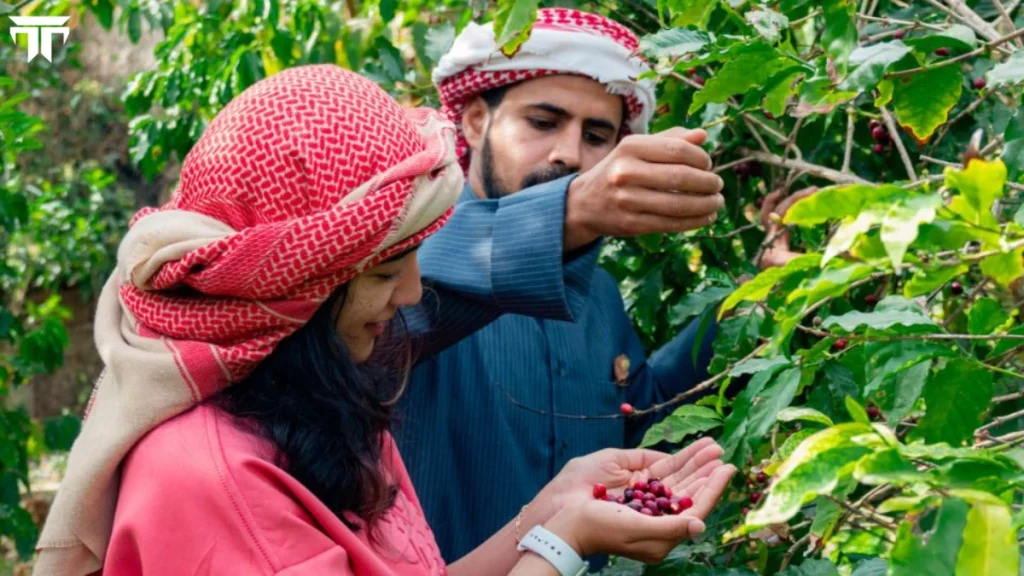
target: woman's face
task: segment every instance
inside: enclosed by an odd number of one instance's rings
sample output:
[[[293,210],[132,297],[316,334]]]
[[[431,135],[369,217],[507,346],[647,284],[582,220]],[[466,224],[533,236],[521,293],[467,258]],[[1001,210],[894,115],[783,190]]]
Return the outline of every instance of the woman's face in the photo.
[[[414,305],[420,301],[422,293],[419,270],[415,250],[401,258],[381,264],[365,271],[349,283],[346,296],[336,324],[337,328],[355,363],[365,362],[373,352],[376,340],[385,333],[388,323],[396,314],[399,307]]]

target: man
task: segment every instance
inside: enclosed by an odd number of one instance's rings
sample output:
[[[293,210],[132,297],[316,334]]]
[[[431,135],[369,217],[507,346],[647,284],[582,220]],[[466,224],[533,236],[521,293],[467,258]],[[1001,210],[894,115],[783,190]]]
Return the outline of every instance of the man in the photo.
[[[647,360],[613,278],[596,266],[601,237],[686,231],[709,225],[723,204],[721,179],[710,171],[711,159],[700,147],[706,134],[677,128],[658,135],[645,135],[655,102],[653,83],[636,79],[649,68],[635,53],[639,41],[627,28],[600,16],[564,9],[541,9],[530,39],[511,60],[498,54],[491,26],[469,25],[439,64],[434,76],[447,112],[457,125],[469,181],[451,222],[420,249],[420,262],[424,277],[447,287],[478,286],[481,274],[490,280],[489,293],[531,315],[506,315],[420,365],[413,373],[402,407],[397,439],[445,558],[454,561],[520,512],[520,508],[573,457],[604,448],[637,444],[652,420],[617,417],[623,402],[642,408],[665,400],[705,379],[714,329],[705,335],[696,367],[691,356],[699,328],[695,323]]]

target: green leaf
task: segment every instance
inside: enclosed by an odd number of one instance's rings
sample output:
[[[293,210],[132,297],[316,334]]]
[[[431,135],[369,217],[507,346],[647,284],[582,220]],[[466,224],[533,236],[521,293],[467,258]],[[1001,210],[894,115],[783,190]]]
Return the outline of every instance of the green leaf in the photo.
[[[841,267],[833,267],[823,270],[815,277],[807,281],[802,285],[790,292],[786,299],[787,304],[802,298],[806,299],[804,305],[809,306],[827,298],[837,296],[846,292],[851,284],[870,276],[874,271],[873,267],[860,264],[854,264]]]
[[[788,69],[784,69],[771,78],[766,85],[763,104],[764,110],[776,116],[781,116],[785,113],[787,105],[790,99],[797,91],[800,78],[806,73],[800,66]],[[709,104],[709,109],[716,104]],[[724,125],[718,127],[724,129]]]
[[[910,129],[914,137],[919,141],[925,141],[931,137],[937,129],[947,121],[950,110],[959,102],[962,91],[963,76],[959,69],[953,65],[934,69],[895,80],[893,91],[893,110],[900,124]]]
[[[858,47],[850,56],[850,65],[854,68],[849,75],[841,85],[841,89],[863,91],[872,89],[881,81],[889,66],[904,58],[912,50],[900,40],[895,40],[867,46]]]
[[[756,42],[734,52],[717,73],[707,81],[704,87],[695,94],[688,113],[695,114],[706,104],[713,102],[721,104],[726,102],[733,96],[746,93],[752,89],[762,86],[773,75],[792,62],[775,49],[762,42]]]
[[[928,194],[915,196],[903,199],[892,207],[883,219],[881,229],[881,239],[895,269],[901,266],[908,247],[917,239],[920,225],[934,221],[938,209],[942,204],[942,198],[938,195]]]
[[[934,33],[927,36],[907,39],[905,43],[913,47],[920,52],[930,55],[940,48],[947,48],[959,52],[969,51],[977,47],[978,41],[976,34],[972,29],[963,25],[957,24],[944,31]]]
[[[832,562],[822,559],[807,559],[799,566],[790,566],[784,571],[780,573],[780,576],[839,576],[838,570]]]
[[[848,423],[834,426],[821,431],[806,439],[780,467],[774,476],[774,482],[762,505],[747,515],[745,524],[748,528],[786,522],[798,512],[803,504],[812,498],[832,491],[844,475],[849,473],[852,465],[862,457],[875,451],[868,438],[875,435],[870,426],[858,423]],[[855,443],[853,438],[859,438],[859,442]]]
[[[707,431],[722,426],[722,417],[712,409],[693,405],[683,405],[660,422],[652,426],[646,433],[640,445],[640,448],[654,446],[664,441],[673,444],[679,444],[686,436]]]
[[[830,240],[823,256],[823,263],[827,263],[837,256],[849,250],[857,239],[876,225],[882,222],[884,218],[884,208],[878,207],[865,210],[852,219],[848,218],[842,221]]]
[[[825,19],[825,27],[822,37],[822,43],[829,57],[835,62],[838,69],[841,73],[845,72],[851,53],[858,43],[857,16],[858,3],[854,0],[826,0],[822,6]]]
[[[1005,61],[996,65],[987,73],[986,77],[989,88],[996,88],[1015,85],[1024,82],[1024,50],[1017,50]]]
[[[722,458],[729,461],[737,454],[736,450],[749,440],[763,437],[776,421],[778,412],[789,406],[795,396],[800,383],[801,373],[800,368],[789,368],[777,375],[770,384],[762,388],[753,386],[753,379],[751,385],[738,396],[734,403],[732,412],[726,420],[722,443],[725,453]]]
[[[946,168],[945,173],[945,186],[958,190],[960,194],[951,205],[956,212],[973,224],[993,229],[998,228],[998,224],[991,212],[993,203],[1004,194],[1004,187],[1007,180],[1007,168],[1001,160],[987,161],[978,159],[970,161],[965,169]]]
[[[1004,135],[1005,147],[1001,158],[1007,166],[1009,181],[1016,181],[1024,170],[1024,111],[1018,110],[1015,115],[1009,122]],[[1024,217],[1019,210],[1015,220],[1019,225]],[[1024,62],[1024,58],[1020,59]]]
[[[968,311],[968,325],[969,333],[977,335],[990,334],[1007,322],[1010,317],[1002,308],[999,302],[992,298],[986,297],[978,300],[972,305]]]
[[[877,204],[887,204],[897,198],[912,194],[898,186],[889,184],[880,185],[856,184],[825,188],[794,203],[783,218],[784,223],[800,226],[813,226],[830,221],[857,217],[866,206]]]
[[[871,421],[866,411],[855,399],[850,396],[846,396],[844,399],[845,406],[853,421],[870,425]]]
[[[60,415],[46,420],[44,424],[44,441],[48,450],[59,451],[69,451],[71,447],[78,435],[81,427],[81,422],[78,417],[70,414]]]
[[[644,37],[640,40],[640,47],[650,58],[662,58],[677,57],[699,51],[709,44],[715,41],[714,35],[698,30],[687,28],[668,28]]]
[[[982,273],[993,280],[1002,287],[1008,288],[1011,283],[1018,278],[1024,275],[1024,247],[1005,253],[991,256],[981,261],[979,267]]]
[[[131,40],[132,44],[137,44],[141,37],[142,30],[141,29],[142,24],[141,11],[137,8],[131,8],[128,13],[128,23],[127,27],[130,40]]]
[[[815,536],[827,540],[831,535],[838,521],[845,514],[845,509],[837,502],[825,497],[819,497],[814,502],[815,512],[810,531]],[[846,478],[833,490],[832,495],[836,500],[844,501],[859,484],[852,478]]]
[[[681,327],[694,317],[699,316],[715,306],[734,291],[731,287],[711,286],[704,290],[687,294],[680,302],[672,307],[669,312],[669,325],[675,328]]]
[[[848,333],[854,333],[868,329],[880,331],[886,331],[895,327],[894,333],[898,334],[932,332],[938,332],[939,328],[932,319],[917,307],[902,309],[882,306],[887,301],[893,303],[906,300],[897,296],[889,296],[881,301],[874,311],[870,312],[853,311],[839,316],[831,316],[822,323],[825,328],[837,327]]]
[[[398,0],[380,0],[379,5],[381,19],[385,24],[391,21],[395,16],[399,4]]]
[[[746,12],[745,18],[764,39],[773,44],[777,43],[781,38],[782,31],[789,27],[789,20],[786,16],[768,8],[763,9],[756,9]]]
[[[505,56],[510,58],[518,52],[522,44],[529,38],[536,15],[539,0],[500,0],[494,23],[496,42]]]
[[[789,407],[779,412],[777,417],[778,421],[787,422],[799,420],[823,424],[826,426],[833,426],[833,421],[828,416],[818,411],[811,408],[801,407]]]
[[[791,360],[783,356],[772,356],[768,358],[754,358],[746,360],[735,365],[729,372],[729,376],[734,377],[740,376],[746,374],[754,374],[768,371],[775,372],[779,368],[789,366],[793,363]]]
[[[859,562],[850,576],[887,576],[888,572],[888,564],[886,560],[882,558],[873,558]]]
[[[951,359],[943,369],[933,375],[925,388],[926,413],[919,423],[916,432],[922,435],[930,443],[945,442],[955,447],[972,438],[974,430],[982,424],[982,416],[989,407],[993,394],[993,382],[992,373],[976,364],[960,359]]]
[[[672,26],[695,26],[698,28],[704,28],[718,4],[720,0],[676,0],[672,2]]]
[[[912,524],[905,521],[901,523],[897,532],[897,539],[890,558],[890,576],[953,575],[957,560],[957,554],[964,539],[964,527],[967,523],[968,505],[962,499],[945,499],[939,512],[934,529],[927,539],[927,544],[921,536],[914,534]],[[967,572],[961,574],[982,574],[985,572]]]
[[[911,412],[922,393],[929,377],[932,364],[932,360],[924,360],[913,365],[900,373],[887,375],[887,381],[893,385],[881,389],[886,392],[885,398],[878,402],[886,415],[888,423],[893,426]]]
[[[1019,571],[1020,555],[1016,532],[1012,530],[1011,513],[1008,507],[1002,503],[975,503],[967,515],[966,524],[963,529],[963,542],[956,560],[956,574],[996,576],[1017,576]]]
[[[109,0],[96,0],[86,4],[89,10],[96,16],[97,20],[105,30],[110,30],[113,23],[113,3]],[[4,13],[1,9],[0,13]]]
[[[904,286],[904,296],[908,298],[912,298],[929,293],[939,288],[955,278],[961,276],[969,271],[969,266],[962,264],[958,264],[953,266],[949,266],[932,268],[922,268],[917,270],[911,278]]]
[[[781,268],[769,268],[741,286],[723,302],[719,312],[719,318],[740,303],[746,301],[760,301],[767,297],[776,284],[796,274],[818,268],[821,260],[821,254],[810,253],[798,256]]]
[[[892,449],[878,452],[863,458],[859,461],[854,471],[854,476],[862,483],[870,485],[877,485],[891,483],[899,485],[910,484],[924,480],[926,476],[924,472],[918,470],[913,463],[902,457],[898,450]]]

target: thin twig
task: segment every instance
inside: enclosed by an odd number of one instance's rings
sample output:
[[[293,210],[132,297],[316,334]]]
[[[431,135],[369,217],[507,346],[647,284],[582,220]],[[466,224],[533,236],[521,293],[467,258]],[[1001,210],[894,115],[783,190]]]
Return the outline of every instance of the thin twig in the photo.
[[[979,434],[1008,422],[1012,421],[1024,416],[1024,410],[1021,410],[1002,416],[994,418],[993,420],[983,426],[976,429],[975,434]]]
[[[859,18],[871,22],[881,23],[916,28],[922,28],[937,31],[944,31],[947,29],[942,26],[914,20],[904,20],[895,18],[860,15]]]
[[[917,179],[916,172],[901,138],[894,119],[888,110],[885,106],[881,106],[880,110],[891,139],[896,146],[908,175],[909,181],[914,181]]]
[[[976,443],[973,447],[978,448],[989,448],[1000,445],[1003,445],[1007,443],[1013,443],[1024,440],[1024,431],[1020,431],[997,437],[994,437],[988,440]]]
[[[791,561],[796,551],[804,545],[810,540],[812,533],[808,531],[808,533],[795,542],[786,552],[780,564],[779,571],[784,571]]]
[[[852,505],[829,494],[823,497],[839,505],[853,514],[869,520],[882,527],[892,531],[897,529],[896,523],[891,519],[885,516],[870,510],[866,510]]]
[[[998,38],[1000,34],[997,30],[962,0],[945,0],[946,5],[956,14],[961,17],[967,24],[978,32],[984,37],[990,40]]]
[[[635,410],[631,416],[640,416],[661,410],[667,407],[675,405],[690,397],[709,389],[714,386],[728,375],[730,369],[726,369],[717,375],[709,379],[686,391],[679,394],[665,402],[653,405],[647,409]],[[769,344],[766,343],[759,346],[733,366],[754,358],[767,348]]]
[[[999,396],[993,398],[991,403],[996,404],[1020,399],[1024,399],[1024,391],[1015,393]]]
[[[993,4],[1000,13],[1000,16],[1004,24],[1006,24],[1006,30],[1013,32],[1016,28],[1015,24],[1009,13],[1000,0],[992,0]],[[1018,48],[1024,47],[1024,43],[1023,45],[1019,37],[1014,41]]]
[[[848,121],[845,146],[844,158],[842,167],[840,171],[844,174],[849,174],[856,126],[856,113],[853,107],[848,107],[847,110]]]
[[[743,155],[748,155],[763,163],[791,170],[802,170],[813,176],[843,184],[869,184],[872,183],[854,174],[846,174],[830,168],[801,160],[787,159],[774,154],[756,151],[743,151]]]

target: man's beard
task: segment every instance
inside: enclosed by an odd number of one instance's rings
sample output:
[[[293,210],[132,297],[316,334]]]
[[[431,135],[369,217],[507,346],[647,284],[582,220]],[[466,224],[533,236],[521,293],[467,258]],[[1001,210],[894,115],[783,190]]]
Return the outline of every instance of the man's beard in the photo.
[[[575,170],[563,164],[552,165],[546,168],[532,172],[523,178],[521,185],[517,190],[510,190],[499,180],[495,171],[495,160],[488,131],[485,135],[481,155],[482,182],[486,196],[490,199],[497,199],[530,187],[550,182],[575,173]]]

